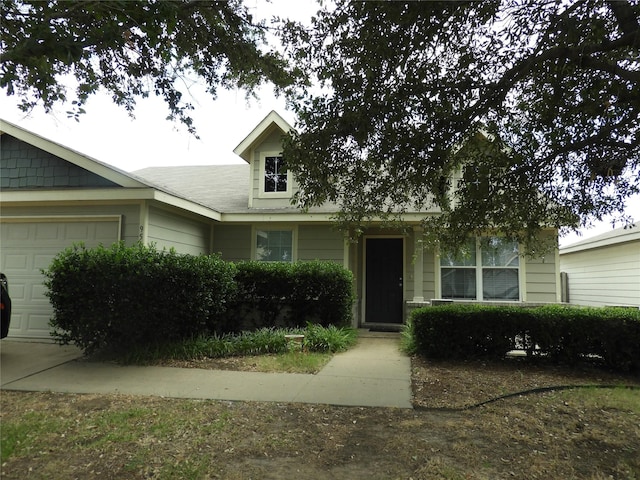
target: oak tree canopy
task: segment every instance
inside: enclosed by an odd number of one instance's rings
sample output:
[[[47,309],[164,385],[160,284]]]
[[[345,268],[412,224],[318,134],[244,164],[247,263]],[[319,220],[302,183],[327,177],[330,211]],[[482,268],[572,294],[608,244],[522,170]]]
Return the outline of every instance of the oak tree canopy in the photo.
[[[138,98],[156,94],[167,102],[170,119],[182,122],[195,134],[189,112],[194,108],[183,94],[191,76],[204,82],[214,98],[219,88],[241,87],[250,92],[265,81],[285,91],[297,115],[296,131],[286,142],[284,156],[302,188],[294,200],[303,208],[333,200],[340,206],[339,220],[355,233],[371,218],[398,220],[405,211],[438,207],[443,215],[424,215],[425,232],[449,244],[460,245],[466,236],[496,229],[534,248],[536,235],[544,226],[577,228],[624,209],[626,198],[640,190],[640,2],[634,0],[603,1],[521,0],[390,2],[367,2],[344,0],[322,4],[309,29],[287,22],[280,35],[288,56],[266,43],[265,24],[256,24],[241,0],[215,1],[164,0],[50,1],[0,0],[0,87],[19,98],[24,111],[39,103],[49,110],[58,102],[72,104],[71,116],[82,113],[88,98],[100,89],[108,91],[114,102],[132,112]],[[63,80],[75,79],[71,93]]]
[[[60,0],[43,1],[1,0],[2,20],[0,24],[0,85],[8,95],[18,95],[22,110],[27,111],[39,103],[48,111],[57,103],[73,104],[72,116],[83,113],[86,100],[101,88],[109,93],[116,104],[133,113],[137,99],[151,95],[159,96],[167,103],[170,120],[179,120],[195,133],[189,113],[194,108],[183,93],[194,79],[204,81],[208,92],[215,98],[218,88],[241,87],[250,92],[264,82],[270,82],[280,89],[292,83],[294,72],[289,69],[281,54],[265,44],[265,25],[256,23],[241,0],[210,1],[158,0],[133,1],[123,0],[70,1]],[[69,78],[74,78],[75,85],[70,93],[66,84]]]
[[[640,3],[634,1],[507,0],[454,2],[369,2],[338,0],[335,7],[318,12],[310,31],[290,25],[283,36],[297,59],[322,88],[298,91],[294,101],[299,122],[285,149],[285,158],[301,186],[297,201],[304,208],[332,200],[341,206],[340,218],[348,227],[361,225],[371,218],[397,219],[405,211],[434,205],[442,210],[443,216],[425,216],[425,231],[453,245],[460,245],[468,234],[480,234],[494,228],[535,248],[535,235],[544,227],[578,227],[624,209],[624,199],[639,191],[640,151]]]

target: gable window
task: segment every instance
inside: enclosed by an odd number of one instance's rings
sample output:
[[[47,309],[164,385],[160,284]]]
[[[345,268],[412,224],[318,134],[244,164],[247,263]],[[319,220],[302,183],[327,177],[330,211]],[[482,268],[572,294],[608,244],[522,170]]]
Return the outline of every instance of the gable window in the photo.
[[[516,301],[520,300],[519,275],[519,252],[517,243],[500,237],[483,237],[476,240],[470,240],[462,249],[461,253],[456,256],[445,252],[440,258],[441,292],[441,297],[449,299],[476,300],[497,300]]]
[[[257,261],[274,262],[292,262],[294,254],[293,249],[293,230],[265,230],[257,229],[255,237],[255,257]]]
[[[264,161],[264,192],[286,192],[288,184],[288,172],[285,164],[281,156],[265,156]]]

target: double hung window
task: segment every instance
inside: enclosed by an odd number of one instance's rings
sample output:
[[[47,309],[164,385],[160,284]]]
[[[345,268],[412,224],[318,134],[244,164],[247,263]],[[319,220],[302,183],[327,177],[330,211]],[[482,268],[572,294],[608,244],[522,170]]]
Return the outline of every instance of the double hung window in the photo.
[[[448,299],[460,299],[473,300],[477,299],[476,262],[477,255],[476,248],[476,242],[473,240],[468,241],[457,255],[443,251],[440,258],[441,274],[441,297]]]
[[[449,299],[476,300],[497,300],[516,301],[520,300],[519,277],[519,263],[520,259],[517,243],[500,237],[482,237],[468,242],[457,256],[444,251],[440,258],[441,290],[441,297]]]
[[[258,229],[256,232],[255,257],[257,261],[276,262],[293,262],[293,230],[262,230]]]

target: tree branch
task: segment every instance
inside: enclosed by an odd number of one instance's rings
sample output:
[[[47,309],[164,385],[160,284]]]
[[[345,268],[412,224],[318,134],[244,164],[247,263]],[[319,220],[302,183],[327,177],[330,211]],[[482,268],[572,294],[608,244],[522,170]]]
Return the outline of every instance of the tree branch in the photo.
[[[625,34],[633,34],[635,31],[636,37],[638,32],[640,29],[640,23],[634,13],[634,10],[628,1],[616,0],[609,0],[607,4],[609,8],[614,15],[622,32]]]

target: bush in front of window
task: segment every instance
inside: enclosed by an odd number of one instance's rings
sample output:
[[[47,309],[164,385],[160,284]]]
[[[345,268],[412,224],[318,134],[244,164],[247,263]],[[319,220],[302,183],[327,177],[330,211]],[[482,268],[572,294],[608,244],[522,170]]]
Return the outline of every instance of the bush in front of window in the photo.
[[[447,305],[414,310],[408,323],[416,352],[429,358],[452,359],[490,358],[501,359],[510,351],[518,349],[526,351],[528,359],[536,358],[554,363],[573,364],[580,362],[598,362],[608,367],[619,370],[640,371],[640,310],[633,308],[604,308],[552,306],[536,307],[511,307],[480,305]]]
[[[351,323],[352,293],[352,273],[336,263],[319,261],[290,263],[278,262],[256,262],[237,262],[235,280],[238,286],[236,298],[232,307],[226,314],[226,320],[218,324],[217,333],[237,332],[245,330],[254,330],[265,327],[299,328],[311,323],[327,326],[347,326]]]
[[[293,290],[290,298],[292,310],[291,314],[296,324],[302,325],[312,323],[324,326],[350,326],[352,317],[353,291],[353,273],[335,262],[309,261],[311,262],[298,262],[292,265]]]
[[[147,345],[182,339],[210,331],[224,311],[236,288],[234,280],[235,266],[222,260],[217,256],[180,255],[173,250],[158,250],[154,247],[140,244],[128,247],[123,243],[117,243],[112,246],[88,249],[81,245],[75,245],[58,254],[44,273],[48,296],[55,312],[51,322],[54,338],[61,344],[74,343],[88,353],[105,348],[119,350],[124,350],[132,346]]]
[[[452,305],[420,308],[412,312],[409,324],[413,330],[415,348],[418,353],[430,358],[449,358],[460,359],[489,357],[494,358],[501,358],[509,351],[515,349],[515,338],[517,334],[517,322],[509,307],[504,308],[488,307],[477,305]]]

